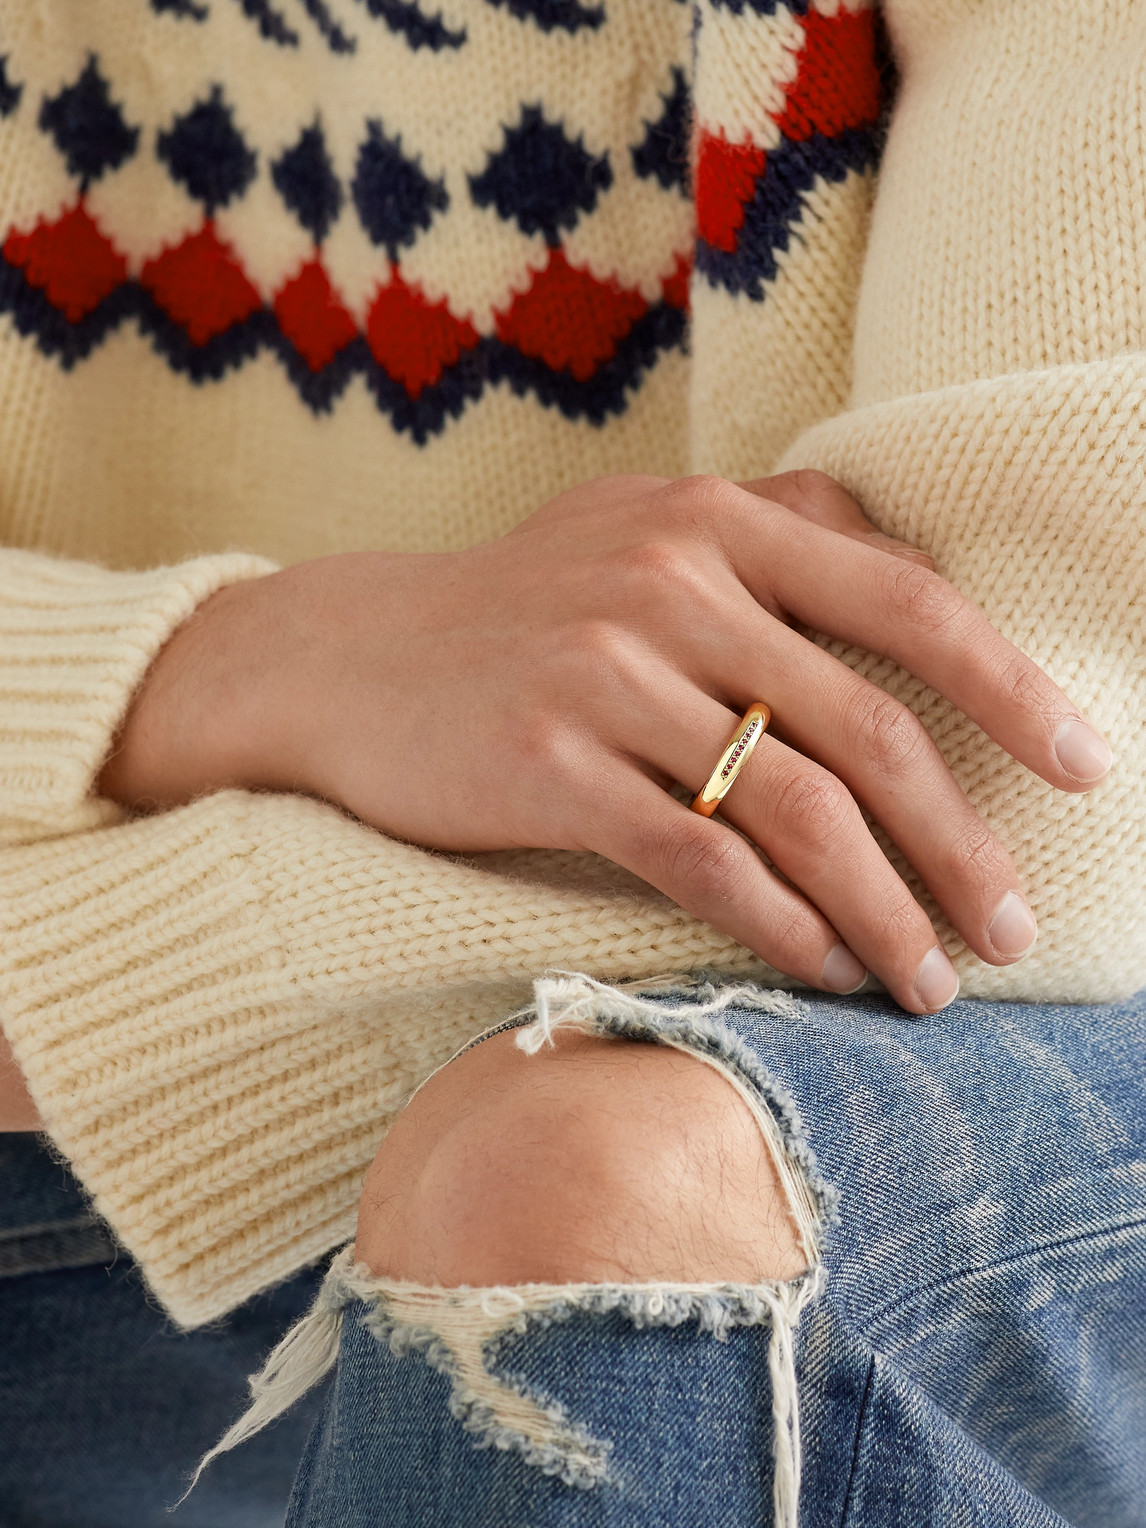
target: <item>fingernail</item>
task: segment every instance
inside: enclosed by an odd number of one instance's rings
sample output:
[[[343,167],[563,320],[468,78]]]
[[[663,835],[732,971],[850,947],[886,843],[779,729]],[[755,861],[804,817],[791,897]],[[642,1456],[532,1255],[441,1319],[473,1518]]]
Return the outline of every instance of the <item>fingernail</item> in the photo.
[[[1010,890],[998,905],[987,927],[988,938],[997,953],[1010,959],[1015,959],[1026,954],[1035,944],[1037,937],[1037,923],[1030,909],[1022,897]]]
[[[1104,739],[1084,721],[1078,718],[1068,718],[1059,726],[1054,739],[1055,749],[1059,762],[1066,773],[1081,783],[1096,783],[1108,773],[1113,761],[1112,751]]]
[[[822,973],[822,982],[827,989],[840,994],[847,994],[855,991],[862,986],[868,975],[866,968],[843,943],[837,943],[829,952],[825,960]]]
[[[916,973],[914,985],[918,1000],[927,1011],[934,1012],[949,1004],[957,995],[959,988],[959,978],[945,952],[938,946],[933,946],[924,957]]]

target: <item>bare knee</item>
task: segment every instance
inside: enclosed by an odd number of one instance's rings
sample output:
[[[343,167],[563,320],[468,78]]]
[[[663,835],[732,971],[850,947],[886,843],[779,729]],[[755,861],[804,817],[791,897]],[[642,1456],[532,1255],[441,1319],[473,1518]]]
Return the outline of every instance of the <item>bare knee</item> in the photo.
[[[719,1073],[695,1058],[665,1047],[572,1034],[532,1058],[517,1050],[511,1033],[488,1040],[450,1065],[424,1088],[390,1131],[367,1177],[359,1213],[358,1256],[381,1274],[442,1286],[660,1280],[753,1282],[796,1275],[805,1263],[768,1148],[752,1110]]]

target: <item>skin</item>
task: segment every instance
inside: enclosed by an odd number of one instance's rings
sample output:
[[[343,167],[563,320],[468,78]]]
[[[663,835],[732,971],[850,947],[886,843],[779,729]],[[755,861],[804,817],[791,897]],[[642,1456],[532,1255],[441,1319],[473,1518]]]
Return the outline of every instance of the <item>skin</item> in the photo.
[[[217,592],[165,644],[136,695],[97,788],[136,810],[170,808],[222,787],[308,792],[333,802],[384,833],[454,852],[530,846],[594,850],[623,865],[792,976],[822,990],[854,990],[870,970],[909,1013],[934,1013],[957,994],[957,979],[926,917],[865,826],[865,809],[900,846],[971,949],[989,964],[1007,965],[1027,954],[1036,933],[1011,860],[956,784],[933,742],[911,713],[797,632],[802,625],[890,657],[948,698],[1018,760],[1062,791],[1090,790],[1110,768],[1098,735],[1084,778],[1055,752],[1061,724],[1081,716],[1069,699],[913,549],[879,534],[841,487],[816,472],[746,483],[625,476],[580,485],[552,501],[500,540],[455,554],[355,553],[312,561]],[[543,1107],[529,1090],[548,1087],[536,1057],[507,1117],[457,1113],[476,1086],[479,1062],[458,1062],[420,1094],[384,1144],[367,1185],[360,1249],[384,1271],[468,1282],[630,1268],[629,1276],[669,1276],[670,1251],[649,1232],[642,1251],[633,1213],[616,1224],[616,1249],[589,1244],[577,1225],[617,1220],[608,1203],[628,1204],[619,1180],[581,1216],[564,1208],[548,1233],[544,1206],[578,1200],[572,1136],[603,1133],[620,1149],[655,1153],[643,1192],[665,1191],[691,1278],[711,1246],[721,1269],[789,1267],[794,1245],[775,1235],[769,1258],[729,1240],[744,1218],[733,1178],[747,1183],[761,1225],[786,1221],[755,1146],[725,1122],[689,1180],[675,1145],[690,1115],[662,1098],[683,1076],[695,1110],[713,1075],[698,1062],[610,1059],[604,1069],[563,1046],[545,1063],[565,1079]],[[699,791],[744,708],[764,698],[775,718],[714,821],[692,814],[663,788],[674,781]],[[537,1196],[467,1220],[466,1204],[494,1204],[508,1150],[531,1152]],[[0,1055],[0,1128],[26,1128],[30,1100]],[[777,877],[732,827],[765,850]],[[491,1041],[474,1055],[501,1057]]]
[[[745,1282],[796,1275],[805,1265],[761,1131],[743,1101],[714,1069],[675,1050],[645,1044],[558,1033],[555,1046],[530,1057],[516,1049],[512,1032],[493,1037],[444,1068],[422,1089],[385,1138],[366,1180],[360,1205],[357,1255],[378,1273],[432,1285],[638,1281]]]

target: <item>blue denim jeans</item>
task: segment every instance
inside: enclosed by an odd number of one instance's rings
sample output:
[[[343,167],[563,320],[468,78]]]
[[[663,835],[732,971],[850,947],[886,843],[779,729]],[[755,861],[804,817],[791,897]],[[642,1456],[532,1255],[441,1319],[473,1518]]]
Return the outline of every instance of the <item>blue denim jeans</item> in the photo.
[[[313,1301],[324,1270],[310,1271],[249,1302],[224,1321],[194,1333],[178,1333],[148,1297],[136,1267],[91,1213],[78,1184],[35,1135],[0,1133],[0,1528],[281,1528],[296,1464],[323,1396],[319,1390],[243,1450],[223,1459],[172,1517],[168,1509],[184,1492],[197,1460],[243,1407],[247,1376]]]
[[[456,1528],[740,1528],[796,1519],[791,1500],[774,1500],[775,1460],[802,1454],[799,1519],[804,1528],[1047,1528],[1067,1522],[1106,1528],[1146,1526],[1146,996],[1121,1005],[1087,1008],[959,1002],[933,1019],[911,1019],[886,999],[742,994],[729,1004],[711,992],[643,1002],[580,984],[553,984],[533,1039],[555,1021],[684,1047],[717,1064],[757,1101],[813,1222],[819,1269],[788,1288],[595,1287],[462,1292],[420,1291],[333,1267],[322,1320],[342,1319],[336,1376],[296,1477],[289,1528]],[[794,1328],[794,1375],[786,1374],[784,1323]]]
[[[801,1528],[1043,1528],[1068,1523],[1097,1528],[1146,1528],[1146,994],[1121,1005],[1070,1007],[959,1002],[933,1019],[910,1019],[885,999],[695,991],[637,998],[584,984],[553,990],[527,1041],[557,1022],[686,1048],[717,1065],[757,1108],[812,1251],[812,1272],[787,1286],[601,1286],[439,1292],[375,1279],[338,1258],[274,1373],[286,1400],[338,1359],[304,1447],[301,1435],[315,1391],[268,1430],[210,1465],[174,1523],[271,1523],[299,1454],[287,1519],[291,1528],[735,1528],[795,1520],[793,1464],[803,1464],[797,1500]],[[84,1342],[91,1290],[53,1308],[52,1273],[0,1281],[5,1348],[23,1309],[42,1334],[0,1367],[0,1505],[27,1475],[54,1473],[57,1507],[0,1517],[0,1528],[146,1525],[163,1490],[131,1475],[141,1507],[96,1508],[106,1475],[96,1443],[84,1444],[88,1484],[67,1490],[64,1472],[35,1464],[40,1434],[9,1463],[7,1416],[24,1386],[41,1414],[38,1367],[68,1323],[67,1362],[101,1403],[116,1459],[119,1417],[128,1415],[173,1501],[188,1463],[228,1406],[213,1400],[209,1426],[191,1409],[179,1447],[157,1394],[190,1397],[183,1378],[165,1391],[159,1365],[126,1377],[105,1341]],[[66,1458],[73,1415],[39,1446]],[[172,1341],[165,1362],[217,1336],[211,1332]],[[9,1310],[4,1292],[27,1280],[41,1287]],[[297,1305],[307,1280],[288,1286]]]

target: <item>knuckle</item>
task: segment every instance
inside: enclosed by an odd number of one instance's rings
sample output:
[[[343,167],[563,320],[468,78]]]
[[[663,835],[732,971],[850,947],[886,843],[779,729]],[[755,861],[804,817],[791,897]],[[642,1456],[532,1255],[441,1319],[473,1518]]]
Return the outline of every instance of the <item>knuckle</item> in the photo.
[[[576,623],[565,635],[566,651],[574,660],[582,674],[588,668],[591,678],[611,677],[630,668],[631,639],[625,630],[605,618],[587,618]]]
[[[984,821],[977,817],[968,823],[955,835],[947,854],[947,870],[949,875],[964,880],[985,881],[997,873],[1005,857],[1000,844]]]
[[[796,771],[780,789],[775,802],[776,814],[789,833],[813,847],[826,846],[854,825],[858,814],[854,801],[844,785],[826,770],[815,767]]]
[[[801,468],[784,475],[799,500],[810,508],[815,508],[823,505],[835,497],[840,491],[840,485],[829,475],[817,469]]]
[[[965,616],[966,603],[953,587],[937,573],[922,565],[900,559],[889,559],[883,575],[885,580],[884,598],[891,615],[898,621],[925,635],[936,635],[948,630]]]
[[[796,907],[774,915],[769,919],[769,933],[772,946],[780,960],[785,957],[813,967],[822,961],[826,943],[823,932],[814,915],[809,909]]]
[[[534,713],[518,723],[513,737],[514,753],[524,773],[542,777],[550,781],[570,777],[575,773],[576,739],[566,719],[556,712],[543,711]]]
[[[906,707],[883,692],[864,687],[855,703],[854,732],[867,759],[885,773],[900,774],[908,771],[928,752],[928,735],[916,717]]]
[[[673,489],[676,505],[688,526],[700,532],[710,529],[714,522],[720,523],[733,514],[741,511],[745,495],[737,485],[726,479],[710,474],[700,474],[676,481]]]
[[[1045,675],[1024,655],[1016,651],[1009,655],[1001,664],[994,678],[994,689],[1005,701],[1024,711],[1033,712],[1045,710],[1048,704],[1048,683]]]
[[[750,852],[742,842],[730,833],[713,829],[712,825],[698,822],[697,827],[687,825],[666,848],[668,874],[673,882],[687,887],[707,904],[725,903],[742,894],[745,886],[746,859]]]
[[[699,575],[695,560],[684,546],[666,538],[652,538],[634,543],[617,555],[623,584],[630,598],[643,599],[651,593],[659,595],[669,588],[676,596],[696,583]]]
[[[898,895],[892,895],[869,914],[877,945],[891,958],[908,956],[909,965],[923,937],[929,937],[931,932],[926,916],[904,885]]]

